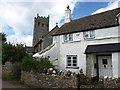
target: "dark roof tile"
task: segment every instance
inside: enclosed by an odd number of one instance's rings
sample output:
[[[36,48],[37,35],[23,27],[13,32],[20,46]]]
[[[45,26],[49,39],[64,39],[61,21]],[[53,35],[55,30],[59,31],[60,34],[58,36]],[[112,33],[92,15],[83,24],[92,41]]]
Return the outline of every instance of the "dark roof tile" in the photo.
[[[108,43],[110,44],[106,44],[92,45],[88,45],[85,51],[85,54],[95,53],[99,53],[112,52],[120,52],[120,48],[118,47],[120,47],[120,43]]]
[[[70,21],[72,22],[66,23],[62,26],[60,28],[54,35],[60,35],[70,33],[78,32],[87,30],[91,30],[103,28],[109,27],[116,26],[118,25],[118,21],[116,19],[117,14],[120,13],[120,8],[119,8],[112,10],[108,11],[93,15],[82,18],[75,20]]]

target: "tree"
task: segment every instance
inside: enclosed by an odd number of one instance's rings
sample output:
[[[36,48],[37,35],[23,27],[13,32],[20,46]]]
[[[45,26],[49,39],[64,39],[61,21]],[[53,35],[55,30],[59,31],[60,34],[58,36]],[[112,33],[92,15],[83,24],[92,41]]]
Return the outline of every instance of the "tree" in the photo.
[[[37,60],[31,56],[28,55],[27,57],[23,58],[22,64],[21,67],[23,71],[31,71],[32,69],[33,72],[37,72],[42,73],[46,68],[46,70],[50,68],[54,68],[54,67],[50,62],[48,58],[44,57],[39,58],[39,60]]]
[[[3,65],[6,61],[9,61],[13,63],[18,62],[22,62],[22,59],[27,55],[25,47],[24,48],[22,44],[13,45],[9,43],[5,43],[7,42],[3,43],[2,44],[2,61]]]
[[[0,41],[2,42],[6,42],[7,38],[6,40],[6,34],[2,33],[0,33]]]

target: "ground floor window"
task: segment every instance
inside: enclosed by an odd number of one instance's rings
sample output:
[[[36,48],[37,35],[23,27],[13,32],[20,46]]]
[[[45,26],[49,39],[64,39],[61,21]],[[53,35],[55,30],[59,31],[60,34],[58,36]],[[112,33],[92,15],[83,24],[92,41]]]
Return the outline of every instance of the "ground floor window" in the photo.
[[[67,55],[67,67],[77,67],[77,55]]]

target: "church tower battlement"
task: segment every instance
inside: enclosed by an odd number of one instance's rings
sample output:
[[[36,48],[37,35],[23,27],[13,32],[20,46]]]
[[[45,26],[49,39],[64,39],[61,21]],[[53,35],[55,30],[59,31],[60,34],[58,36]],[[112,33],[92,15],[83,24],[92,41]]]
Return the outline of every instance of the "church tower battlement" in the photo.
[[[33,46],[34,48],[39,41],[40,43],[40,39],[41,41],[42,39],[49,31],[49,16],[47,17],[39,16],[39,14],[36,15],[38,16],[34,18],[34,25],[33,38]]]

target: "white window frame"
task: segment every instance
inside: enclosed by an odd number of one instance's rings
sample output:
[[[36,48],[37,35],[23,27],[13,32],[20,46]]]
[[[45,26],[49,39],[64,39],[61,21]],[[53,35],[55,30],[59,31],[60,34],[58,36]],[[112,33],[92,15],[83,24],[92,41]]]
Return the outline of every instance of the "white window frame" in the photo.
[[[63,36],[64,42],[73,41],[73,34],[66,34],[64,35]]]
[[[77,67],[77,55],[67,55],[66,58],[66,67],[75,68]],[[75,58],[76,58],[76,59],[75,60]],[[68,66],[68,64],[69,64],[69,65]]]
[[[85,40],[90,40],[95,38],[95,31],[93,30],[91,31],[85,31],[83,32],[83,36]]]

